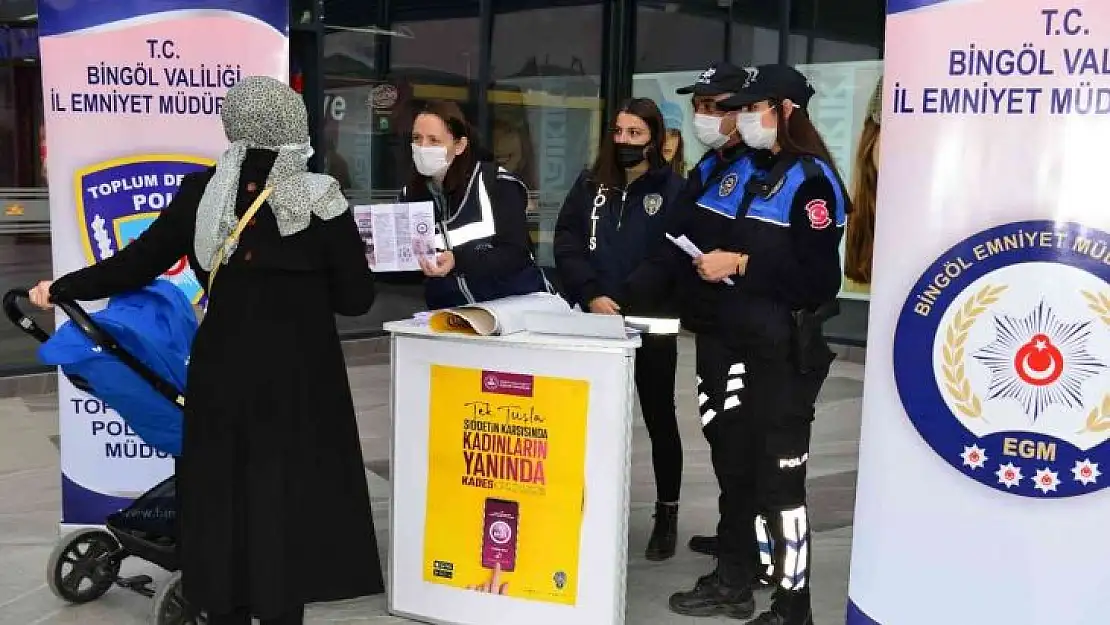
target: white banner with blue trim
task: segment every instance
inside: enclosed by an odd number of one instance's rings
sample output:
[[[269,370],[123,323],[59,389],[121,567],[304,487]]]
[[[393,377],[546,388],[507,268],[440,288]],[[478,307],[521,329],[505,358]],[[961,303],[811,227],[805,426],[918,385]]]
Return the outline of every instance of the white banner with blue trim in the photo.
[[[1110,491],[1110,374],[1110,211],[1107,207],[1105,146],[1110,142],[1110,3],[1100,0],[1053,4],[1028,0],[889,0],[874,274],[847,622],[851,625],[1009,624],[1019,625],[1108,623],[1106,589],[1110,583]]]

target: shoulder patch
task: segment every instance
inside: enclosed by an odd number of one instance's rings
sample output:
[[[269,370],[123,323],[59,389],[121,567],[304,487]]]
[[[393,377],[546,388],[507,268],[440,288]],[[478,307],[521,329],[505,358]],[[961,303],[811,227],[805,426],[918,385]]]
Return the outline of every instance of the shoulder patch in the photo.
[[[822,199],[815,199],[808,202],[805,206],[806,214],[812,228],[818,230],[823,230],[833,223],[826,200]]]

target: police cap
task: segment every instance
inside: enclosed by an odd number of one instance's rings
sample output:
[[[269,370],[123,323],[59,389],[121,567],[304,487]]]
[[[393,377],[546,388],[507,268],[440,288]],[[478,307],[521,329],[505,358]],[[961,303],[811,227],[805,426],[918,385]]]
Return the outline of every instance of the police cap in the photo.
[[[734,93],[743,85],[747,75],[744,70],[728,63],[719,63],[712,65],[700,74],[693,84],[677,89],[676,93],[680,95],[709,96],[715,96],[727,93]]]
[[[815,92],[807,78],[792,66],[779,64],[743,68],[744,78],[740,86],[732,96],[717,103],[722,110],[735,110],[765,100],[790,100],[796,105],[804,109],[808,104]]]

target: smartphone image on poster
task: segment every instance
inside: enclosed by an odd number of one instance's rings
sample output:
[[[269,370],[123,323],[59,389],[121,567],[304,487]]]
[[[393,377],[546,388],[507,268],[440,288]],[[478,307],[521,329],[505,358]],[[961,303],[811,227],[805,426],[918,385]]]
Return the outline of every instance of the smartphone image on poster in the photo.
[[[500,571],[509,572],[514,571],[518,542],[517,537],[519,510],[518,502],[492,498],[486,498],[484,508],[483,538],[482,547],[482,567],[491,569],[500,564]]]

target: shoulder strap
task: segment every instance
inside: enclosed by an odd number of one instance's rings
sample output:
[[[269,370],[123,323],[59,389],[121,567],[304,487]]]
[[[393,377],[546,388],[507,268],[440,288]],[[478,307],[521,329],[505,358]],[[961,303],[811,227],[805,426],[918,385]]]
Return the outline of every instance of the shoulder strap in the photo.
[[[797,162],[797,158],[781,158],[765,176],[759,177],[753,176],[744,184],[742,201],[736,215],[737,222],[745,218],[752,204],[757,197],[766,199],[772,196],[780,190],[782,186],[787,173]]]
[[[218,249],[213,260],[212,267],[208,281],[208,295],[211,299],[212,287],[219,269],[223,263],[227,250],[238,241],[250,220],[254,217],[262,205],[268,198],[272,192],[272,187],[267,187],[258,195],[238,222],[235,229]]]
[[[779,159],[766,175],[761,177],[752,176],[745,185],[745,194],[761,197],[765,199],[771,197],[780,190],[788,172],[798,163],[799,158],[787,156]],[[803,168],[805,167],[803,160]]]
[[[831,172],[832,178],[830,182],[837,186],[847,195],[847,186],[843,181],[837,169],[831,164],[810,155],[802,156],[802,163],[803,171],[807,179],[820,176],[830,177],[827,175]]]
[[[818,177],[828,177],[830,172],[832,176],[830,182],[839,191],[839,195],[844,203],[844,210],[845,214],[849,214],[853,212],[853,208],[851,204],[851,196],[838,171],[833,165],[822,160],[818,160],[816,157],[807,155],[801,158],[802,169],[806,179]]]
[[[823,169],[810,157],[805,157],[801,158],[802,168],[806,178],[807,179],[825,175]]]

